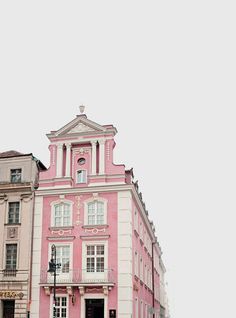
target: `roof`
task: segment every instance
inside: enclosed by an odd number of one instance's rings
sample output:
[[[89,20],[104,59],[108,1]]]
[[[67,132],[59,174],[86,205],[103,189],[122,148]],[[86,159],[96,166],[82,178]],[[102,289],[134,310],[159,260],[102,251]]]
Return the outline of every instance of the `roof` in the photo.
[[[35,157],[34,157],[32,153],[30,153],[24,154],[19,152],[15,150],[8,150],[10,151],[1,152],[0,154],[0,158],[7,158],[16,157],[31,156],[34,161],[36,161],[37,165],[39,169],[40,170],[47,170],[47,169],[40,160],[39,160]]]
[[[10,150],[10,151],[1,152],[0,154],[0,158],[14,157],[18,156],[22,156],[27,155],[14,150]]]

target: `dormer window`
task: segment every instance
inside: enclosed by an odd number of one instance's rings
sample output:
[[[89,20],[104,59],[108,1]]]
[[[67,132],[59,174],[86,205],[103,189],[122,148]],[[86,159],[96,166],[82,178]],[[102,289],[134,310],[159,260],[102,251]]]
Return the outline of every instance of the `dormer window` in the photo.
[[[77,183],[79,184],[88,182],[87,181],[87,171],[85,170],[78,170],[77,173]]]
[[[22,170],[20,169],[11,169],[11,177],[10,175],[11,181],[12,183],[16,183],[21,182]]]

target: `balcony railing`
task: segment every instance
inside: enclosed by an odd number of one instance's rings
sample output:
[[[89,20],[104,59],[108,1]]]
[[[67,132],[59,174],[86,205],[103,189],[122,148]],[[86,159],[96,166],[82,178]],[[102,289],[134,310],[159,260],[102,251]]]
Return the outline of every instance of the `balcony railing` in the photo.
[[[69,270],[69,272],[65,273],[58,272],[56,276],[56,283],[57,285],[74,284],[72,285],[81,284],[101,284],[114,283],[114,273],[112,269],[104,269],[104,271],[102,272],[88,272],[85,270]],[[40,281],[41,284],[53,284],[54,278],[54,276],[49,273],[44,269],[45,270],[41,270]]]
[[[6,277],[16,277],[17,270],[15,269],[6,269],[4,270],[3,271],[3,276]]]

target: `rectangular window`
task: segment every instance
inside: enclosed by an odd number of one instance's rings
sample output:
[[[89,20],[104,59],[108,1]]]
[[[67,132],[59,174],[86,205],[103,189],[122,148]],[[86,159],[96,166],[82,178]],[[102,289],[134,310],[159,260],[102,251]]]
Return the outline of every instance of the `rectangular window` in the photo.
[[[19,211],[20,203],[18,202],[9,202],[8,211],[8,223],[10,224],[19,223]]]
[[[56,311],[56,317],[59,318],[67,318],[67,297],[56,297],[55,307]]]
[[[6,270],[16,270],[17,258],[17,244],[7,244],[6,247]]]
[[[88,272],[104,272],[104,245],[87,245],[87,250],[86,261],[87,267],[86,265],[87,271]]]
[[[57,269],[57,272],[60,273],[64,274],[65,273],[69,273],[70,265],[70,246],[68,245],[63,245],[61,246],[56,246],[56,262],[57,264],[61,264],[61,267]]]
[[[88,225],[97,225],[104,224],[104,206],[103,202],[102,202],[95,201],[88,204]]]
[[[55,204],[54,211],[54,222],[53,226],[58,227],[66,226],[70,226],[71,224],[71,209],[69,204],[61,203],[56,205]]]
[[[86,170],[78,170],[77,173],[77,183],[86,183],[87,181],[87,175]]]
[[[21,180],[22,170],[20,169],[11,169],[11,181],[12,183],[16,183],[21,182]]]

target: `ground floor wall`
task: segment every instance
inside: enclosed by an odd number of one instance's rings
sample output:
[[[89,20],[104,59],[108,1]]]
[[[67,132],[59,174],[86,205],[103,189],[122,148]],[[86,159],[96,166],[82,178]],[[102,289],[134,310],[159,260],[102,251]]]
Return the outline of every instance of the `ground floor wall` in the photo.
[[[29,310],[28,291],[29,285],[28,287],[28,282],[11,282],[5,283],[7,282],[1,283],[0,281],[0,318],[23,318],[27,317],[28,311]]]

